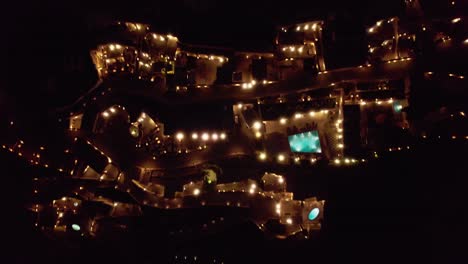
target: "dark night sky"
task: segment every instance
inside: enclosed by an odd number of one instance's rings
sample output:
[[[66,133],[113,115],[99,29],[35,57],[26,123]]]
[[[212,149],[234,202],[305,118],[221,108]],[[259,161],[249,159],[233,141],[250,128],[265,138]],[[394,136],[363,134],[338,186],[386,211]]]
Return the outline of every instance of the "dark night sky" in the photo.
[[[279,2],[262,0],[254,1],[182,0],[184,1],[148,1],[144,3],[109,1],[100,2],[64,1],[15,1],[7,8],[2,10],[3,28],[7,36],[6,49],[6,61],[3,65],[6,69],[6,81],[2,78],[2,90],[0,104],[9,106],[24,107],[57,106],[74,98],[83,91],[88,89],[96,81],[89,55],[89,50],[96,45],[92,32],[98,23],[116,20],[124,20],[150,23],[155,32],[168,32],[177,35],[182,42],[200,44],[226,46],[245,50],[271,48],[273,43],[275,26],[296,21],[312,19],[328,19],[333,16],[338,24],[344,25],[343,35],[352,34],[357,28],[381,18],[399,14],[403,1],[378,1],[362,0],[341,2],[336,0],[318,1],[302,1],[292,0]],[[83,58],[84,72],[64,72],[65,65],[76,57]],[[37,98],[44,99],[39,102]]]

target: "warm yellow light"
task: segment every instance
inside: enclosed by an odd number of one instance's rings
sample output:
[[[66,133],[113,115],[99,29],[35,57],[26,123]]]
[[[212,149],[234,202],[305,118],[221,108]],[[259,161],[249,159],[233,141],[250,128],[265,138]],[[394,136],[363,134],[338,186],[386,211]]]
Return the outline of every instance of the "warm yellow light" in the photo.
[[[203,141],[207,141],[209,138],[209,137],[208,133],[203,133],[202,135],[202,139]]]
[[[261,152],[259,155],[259,159],[261,160],[265,160],[267,157],[266,153],[265,152]]]
[[[212,135],[212,139],[215,141],[219,140],[218,139],[218,134],[217,133],[213,133]]]
[[[244,106],[242,105],[244,104],[240,103],[236,105],[238,106],[237,107],[240,109]]]
[[[340,164],[340,160],[339,159],[335,159],[334,162],[336,164]]]
[[[294,117],[297,119],[304,117],[302,116],[304,115],[300,113],[296,113]]]
[[[300,31],[301,27],[299,26],[297,26],[296,29],[296,31]]]
[[[185,135],[181,132],[180,132],[176,134],[176,139],[179,141],[183,140],[184,136]]]
[[[312,26],[312,30],[316,30],[317,24],[314,23]]]
[[[337,148],[344,148],[344,146],[345,145],[341,144],[336,145],[339,147]]]
[[[115,113],[117,111],[112,107],[108,110],[110,110],[110,112]]]
[[[256,139],[257,138],[260,138],[262,136],[261,132],[257,131],[255,134]]]
[[[281,124],[286,124],[287,120],[286,118],[281,118],[280,121]]]
[[[192,139],[198,139],[198,134],[197,133],[193,133],[192,135]]]
[[[252,83],[243,83],[242,86],[243,89],[251,89],[253,87]]]
[[[279,177],[278,179],[278,183],[282,184],[283,182],[284,184],[284,180],[283,177]]]
[[[283,162],[285,160],[285,156],[283,154],[279,154],[277,158],[279,162]]]
[[[252,127],[257,130],[261,129],[262,125],[260,121],[256,121],[254,122]]]
[[[312,112],[309,112],[309,114],[311,117],[315,116],[316,113],[314,111],[310,111]]]
[[[109,113],[105,111],[105,112],[102,113],[103,117],[107,118],[108,116],[109,118]]]
[[[468,44],[468,38],[463,41],[465,42],[463,43]]]
[[[291,225],[292,223],[292,219],[291,218],[287,218],[286,221],[287,224]]]
[[[197,189],[194,189],[193,193],[196,197],[197,196],[200,194],[200,189],[196,188]]]
[[[225,133],[221,133],[220,136],[221,141],[222,140],[226,139],[226,134]]]
[[[453,19],[452,22],[452,23],[456,23],[460,21],[462,19],[458,17],[458,18]]]
[[[374,33],[374,28],[372,27],[368,29],[368,32],[372,33],[373,31]]]
[[[377,24],[377,26],[381,26],[382,22],[383,21],[379,21],[375,24]]]
[[[309,26],[308,24],[304,26],[304,30],[308,30]]]
[[[254,85],[256,84],[256,80],[255,79],[251,81],[251,84]]]
[[[279,203],[277,203],[275,207],[276,207],[276,213],[279,214],[280,214],[281,210],[281,204]]]
[[[347,157],[345,160],[345,163],[349,164],[350,162],[350,161]]]

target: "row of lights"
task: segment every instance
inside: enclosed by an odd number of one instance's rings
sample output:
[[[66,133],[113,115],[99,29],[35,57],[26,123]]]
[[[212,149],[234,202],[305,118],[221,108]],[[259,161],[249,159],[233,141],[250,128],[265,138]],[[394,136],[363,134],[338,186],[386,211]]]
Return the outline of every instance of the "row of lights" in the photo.
[[[391,19],[384,21],[386,20],[381,20],[377,21],[375,26],[369,28],[368,31],[370,33],[374,33],[378,27],[383,26],[381,25],[385,22],[390,23],[394,21],[395,19],[396,18],[391,18]]]
[[[118,44],[109,44],[108,47],[110,51],[118,50],[116,51],[118,51],[122,49],[123,48],[122,45]]]
[[[365,65],[359,65],[358,68],[363,68],[365,66],[365,67],[369,67],[373,66],[369,63],[368,63]]]
[[[274,58],[274,54],[270,53],[266,53],[268,54],[258,55],[253,54],[249,55],[245,55],[245,58],[248,59],[250,58],[255,59],[255,58],[259,60],[263,58]]]
[[[87,144],[94,148],[97,151],[101,153],[101,155],[105,156],[107,159],[108,163],[112,163],[112,159],[108,156],[102,151],[92,144],[90,141],[86,140]]]
[[[41,166],[45,168],[49,168],[49,164],[40,162],[40,157],[41,157],[39,153],[33,153],[33,155],[29,161],[32,165],[34,165]],[[9,148],[5,145],[2,145],[2,148],[7,150],[12,153],[15,151],[19,158],[20,157],[27,159],[19,149],[21,148],[24,143],[21,139],[20,142],[22,143],[17,145],[18,149],[16,152],[14,148],[15,147]],[[64,172],[64,169],[60,168],[55,169],[59,172]],[[46,148],[41,146],[40,149],[40,150],[44,150]],[[69,153],[69,150],[65,150],[65,153]],[[34,159],[37,159],[35,162]],[[37,193],[37,191],[34,192]]]
[[[366,101],[362,99],[360,100],[360,104],[361,106],[365,106],[371,103],[374,103],[378,105],[381,105],[385,103],[389,104],[393,104],[394,100],[391,98],[387,100],[382,100],[376,99],[373,101]],[[402,110],[400,109],[402,108],[398,109],[396,110]]]
[[[235,86],[240,86],[245,90],[249,90],[255,87],[256,85],[261,83],[261,84],[265,85],[273,83],[273,81],[262,80],[261,82],[258,81],[254,79],[252,81],[240,84],[235,84]]]
[[[142,30],[146,28],[146,30],[150,30],[149,26],[145,26],[144,24],[136,23],[125,22],[126,27],[131,30],[132,28],[136,29],[138,31]],[[148,33],[155,39],[159,39],[160,41],[164,41],[165,39],[163,35],[152,33]],[[178,38],[177,37],[170,34],[168,34],[166,35],[167,39],[175,39],[177,42]],[[121,23],[122,22],[118,22],[119,26]]]
[[[387,149],[384,150],[384,152],[395,152],[399,151],[408,150],[410,149],[410,146],[402,146],[398,147],[391,147]],[[378,152],[376,151],[374,151],[373,154],[374,158],[379,158]]]
[[[464,79],[466,77],[462,75],[458,75],[451,73],[449,73],[448,76],[451,77],[460,79]],[[426,72],[424,73],[428,75],[431,76],[435,73],[430,71],[428,72]]]
[[[449,77],[460,78],[458,79],[463,79],[466,78],[462,75],[456,75],[451,73],[447,75],[451,76]]]
[[[137,23],[125,22],[125,27],[126,25],[127,29],[132,30],[133,28],[137,30],[138,31],[142,30],[144,29],[149,30],[149,27],[144,24]],[[121,23],[122,22],[118,22],[119,26]]]
[[[464,136],[463,136],[451,135],[453,136],[449,136],[449,139],[455,140],[458,139],[464,139],[468,140],[468,135]],[[428,137],[425,135],[422,136],[423,139],[427,139]],[[437,136],[438,140],[439,139],[443,138],[441,136]]]
[[[125,107],[117,106],[115,107],[111,107],[107,110],[103,112],[102,111],[102,115],[104,118],[108,118],[111,114],[115,114],[118,110],[119,109],[125,110]]]
[[[319,114],[328,114],[329,112],[329,110],[323,109],[325,110],[315,111],[311,111],[307,114],[312,118]],[[301,113],[297,113],[292,117],[295,119],[301,119],[305,117],[305,114]],[[279,120],[280,124],[284,125],[287,124],[288,119],[286,118],[280,118]]]
[[[307,24],[303,26],[298,25],[296,28],[296,31],[309,31],[307,30],[315,31],[317,28],[317,23],[312,23],[314,24]],[[319,28],[320,30],[320,27]]]
[[[352,158],[336,158],[333,160],[333,164],[338,166],[341,165],[352,165],[356,164],[360,162],[364,162],[366,161],[365,159],[361,159],[360,161],[356,159]]]
[[[279,163],[284,163],[286,160],[286,155],[282,153],[279,153],[276,157],[276,161]],[[258,157],[258,159],[262,161],[266,161],[268,157],[267,153],[265,152],[259,152]],[[299,164],[301,160],[301,158],[296,156],[296,157],[293,158],[293,160],[295,164]],[[318,160],[317,158],[313,157],[309,160],[311,164],[315,164]]]
[[[414,34],[412,35],[407,36],[407,33],[402,33],[404,34],[399,34],[398,37],[403,38],[409,39],[413,38],[414,41],[415,36]],[[385,40],[379,45],[382,47],[383,47],[390,43],[391,40]],[[378,47],[370,47],[370,44],[368,48],[370,53],[372,53],[378,48],[380,47],[376,46]],[[395,39],[395,36],[393,36],[392,39]]]
[[[290,45],[292,46],[283,47],[282,50],[283,51],[297,52],[302,53],[304,49],[304,47],[305,46],[301,45],[300,44],[298,48],[297,45]],[[312,44],[313,45],[314,45],[313,41]]]
[[[211,136],[208,132],[200,133],[200,134],[195,132],[191,134],[191,138],[194,140],[196,140],[200,139],[203,141],[207,141],[211,139],[211,140],[216,141],[219,139],[220,140],[224,140],[227,138],[226,133],[223,132],[218,134],[219,133],[212,133]],[[178,132],[175,136],[175,137],[179,142],[185,139],[185,134],[182,132]]]
[[[185,52],[186,55],[192,57],[196,57],[194,58],[201,59],[216,60],[220,62],[221,63],[228,62],[229,60],[227,57],[214,55],[200,54],[193,53],[187,52]]]
[[[396,59],[386,61],[386,63],[395,63],[399,62],[408,61],[412,60],[412,58],[408,57],[404,58]]]

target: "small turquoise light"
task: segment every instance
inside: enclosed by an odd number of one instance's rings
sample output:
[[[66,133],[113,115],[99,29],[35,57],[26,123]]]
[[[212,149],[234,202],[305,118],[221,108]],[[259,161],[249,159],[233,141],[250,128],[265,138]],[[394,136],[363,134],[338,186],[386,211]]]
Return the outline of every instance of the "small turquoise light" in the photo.
[[[393,107],[395,112],[400,113],[403,108],[403,106],[398,102],[394,102]]]
[[[80,229],[81,229],[79,225],[75,224],[72,224],[72,229],[75,231],[80,231]],[[310,216],[309,217],[310,219]]]
[[[319,208],[315,208],[313,209],[309,212],[308,219],[311,221],[315,220],[318,216],[320,212]]]

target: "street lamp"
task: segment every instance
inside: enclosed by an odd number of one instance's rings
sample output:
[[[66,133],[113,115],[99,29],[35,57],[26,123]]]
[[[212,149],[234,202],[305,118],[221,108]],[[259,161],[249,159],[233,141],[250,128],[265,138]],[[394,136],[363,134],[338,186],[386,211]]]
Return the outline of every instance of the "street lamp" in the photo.
[[[253,128],[257,130],[260,130],[262,126],[261,123],[262,122],[256,121],[253,123]]]
[[[181,132],[180,132],[176,134],[176,138],[178,141],[182,141],[184,137],[184,134]]]

